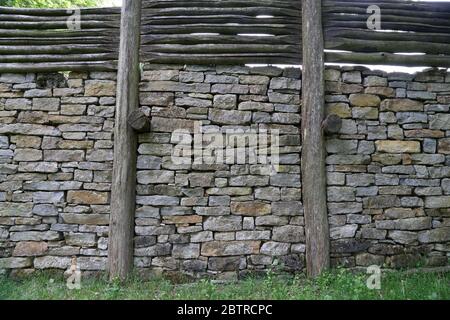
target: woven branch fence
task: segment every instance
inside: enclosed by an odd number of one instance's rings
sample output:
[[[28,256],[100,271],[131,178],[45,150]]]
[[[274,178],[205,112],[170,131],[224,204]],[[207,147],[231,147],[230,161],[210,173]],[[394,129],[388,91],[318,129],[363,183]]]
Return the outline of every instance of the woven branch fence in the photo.
[[[120,26],[120,8],[97,8],[81,9],[79,12],[81,19],[78,26],[70,19],[76,12],[71,10],[49,9],[25,9],[0,7],[0,72],[49,71],[96,70],[114,70],[117,66]]]
[[[302,64],[301,0],[143,0],[142,9],[141,44],[141,61],[160,63],[223,64],[244,64],[253,63],[276,64]],[[415,66],[450,67],[450,3],[440,2],[415,2],[403,0],[323,0],[322,6],[326,62]],[[74,12],[61,9],[24,9],[0,7],[0,72],[74,70],[115,70],[118,59],[120,23],[120,8],[89,8],[80,10],[80,30],[75,30],[68,28],[68,21]],[[367,7],[377,5],[381,10],[381,30],[370,30],[367,26]]]

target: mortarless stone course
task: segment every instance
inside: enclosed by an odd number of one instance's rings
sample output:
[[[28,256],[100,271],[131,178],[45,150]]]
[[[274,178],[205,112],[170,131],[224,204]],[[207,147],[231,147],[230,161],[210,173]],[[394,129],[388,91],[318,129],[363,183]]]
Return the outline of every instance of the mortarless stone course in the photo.
[[[101,80],[96,73],[73,73],[56,88],[52,87],[52,81],[45,81],[47,74],[30,74],[23,77],[2,75],[0,79],[10,84],[0,94],[0,231],[0,267],[15,272],[25,272],[35,269],[65,269],[70,267],[72,256],[77,256],[82,270],[98,271],[105,269],[109,216],[109,195],[112,166],[112,158],[105,154],[112,154],[112,133],[114,124],[115,80]],[[19,98],[15,99],[6,98],[12,93]],[[110,79],[115,79],[115,73],[108,73]],[[16,89],[18,83],[27,85]],[[1,150],[11,151],[6,153]]]
[[[180,272],[197,276],[211,275],[229,279],[251,272],[264,272],[276,265],[284,271],[301,272],[305,265],[305,230],[302,201],[301,160],[301,70],[293,68],[283,69],[273,67],[145,65],[140,86],[141,110],[151,118],[151,132],[140,134],[138,147],[135,234],[135,267],[144,272]],[[395,268],[415,267],[419,263],[431,266],[448,265],[450,252],[450,86],[432,70],[414,75],[373,71],[359,67],[333,67],[326,70],[326,113],[339,115],[343,120],[341,132],[327,138],[328,201],[332,262],[334,266],[363,267],[374,264]],[[110,191],[112,170],[115,93],[115,73],[72,73],[56,87],[42,74],[2,74],[0,98],[0,272],[26,273],[42,269],[67,269],[75,255],[82,271],[97,272],[106,270],[107,262]],[[238,163],[173,163],[171,157],[179,142],[171,133],[178,128],[193,134],[196,121],[201,121],[204,131],[225,133],[227,129],[280,129],[280,167],[275,173],[260,164]]]
[[[152,121],[152,132],[139,135],[138,183],[138,211],[147,210],[152,211],[152,218],[147,221],[136,218],[136,230],[139,236],[156,236],[156,242],[166,248],[160,256],[171,257],[170,265],[155,258],[154,240],[145,245],[139,238],[138,254],[149,259],[144,269],[180,270],[192,274],[223,274],[228,277],[237,277],[240,273],[248,271],[262,271],[271,267],[275,259],[297,262],[285,264],[284,268],[289,271],[300,270],[304,264],[304,250],[297,249],[304,245],[304,225],[301,198],[300,165],[300,110],[299,106],[301,85],[300,72],[294,72],[283,77],[283,70],[276,68],[254,68],[221,66],[196,68],[196,72],[190,72],[190,67],[180,67],[177,71],[153,64],[151,73],[165,79],[165,75],[178,73],[180,82],[153,83],[144,78],[141,87],[141,97],[142,107],[151,109]],[[176,165],[172,163],[170,156],[177,144],[171,137],[173,129],[186,129],[192,132],[194,121],[201,121],[203,127],[225,132],[226,128],[255,129],[268,129],[272,126],[280,131],[280,147],[284,150],[280,156],[280,161],[283,165],[282,173],[274,174],[264,166],[257,164],[200,164]],[[160,97],[163,92],[175,98],[162,105]],[[142,266],[140,257],[136,261],[136,266]],[[163,228],[155,235],[154,228]],[[167,186],[171,188],[169,196]],[[154,97],[155,104],[149,97]]]
[[[448,125],[448,105],[437,106],[450,92],[445,90],[444,77],[432,77],[434,70],[414,75],[402,75],[371,71],[364,68],[354,68],[350,71],[336,69],[327,71],[327,102],[330,113],[335,113],[346,119],[341,132],[329,138],[327,163],[329,191],[328,200],[333,265],[343,265],[350,267],[376,264],[394,268],[414,267],[420,261],[431,266],[442,265],[448,265],[448,219],[450,211],[450,202],[446,194],[450,160],[447,153]],[[406,95],[389,92],[381,88],[406,88]],[[341,86],[343,81],[354,84],[352,93]],[[353,246],[346,237],[358,240],[363,245]],[[360,109],[374,108],[373,112],[362,115]],[[351,187],[355,192],[354,198],[346,187]],[[337,100],[342,101],[340,107],[335,106]],[[345,220],[337,219],[342,215],[346,216]]]

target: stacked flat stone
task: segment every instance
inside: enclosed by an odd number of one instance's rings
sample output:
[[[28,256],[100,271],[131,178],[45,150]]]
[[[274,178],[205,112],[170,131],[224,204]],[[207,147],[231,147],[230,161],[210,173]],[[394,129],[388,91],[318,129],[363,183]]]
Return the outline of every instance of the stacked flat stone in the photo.
[[[135,231],[135,266],[143,272],[181,272],[199,276],[210,275],[229,279],[251,272],[265,272],[270,269],[298,272],[304,271],[305,241],[300,167],[301,145],[301,71],[294,68],[217,66],[145,65],[140,88],[141,110],[151,118],[152,132],[139,135]],[[340,133],[327,137],[328,205],[333,266],[362,267],[374,264],[395,268],[449,265],[450,246],[450,75],[444,70],[432,70],[416,74],[386,73],[359,68],[332,68],[326,70],[326,111],[341,116],[343,123]],[[60,74],[0,74],[0,272],[26,273],[42,269],[67,269],[74,255],[83,271],[104,271],[107,263],[110,187],[113,156],[113,137],[115,93],[115,75],[111,73],[71,73],[67,76]],[[171,155],[178,141],[171,136],[174,129],[194,130],[194,121],[200,121],[206,131],[224,132],[228,129],[276,129],[280,131],[280,165],[277,174],[260,164],[174,164]]]
[[[304,223],[301,199],[300,164],[300,104],[301,74],[299,69],[282,69],[271,67],[253,68],[233,66],[186,66],[146,65],[141,86],[141,105],[152,117],[151,121],[152,133],[140,135],[139,144],[135,258],[135,266],[145,270],[180,271],[192,274],[217,274],[221,277],[235,277],[248,271],[258,272],[271,268],[276,260],[287,271],[301,271],[304,266]],[[201,121],[204,130],[214,129],[224,133],[229,129],[280,129],[280,168],[278,173],[270,174],[270,168],[260,164],[200,164],[174,165],[170,157],[176,144],[170,139],[174,129],[187,129],[192,132],[195,121]]]
[[[450,76],[445,70],[432,70],[414,75],[410,74],[377,72],[361,68],[345,68],[326,70],[327,112],[337,114],[344,119],[341,132],[327,141],[328,203],[334,265],[355,266],[381,265],[397,268],[414,267],[418,265],[440,266],[449,264],[450,224]]]
[[[109,199],[113,154],[113,136],[115,101],[115,73],[77,73],[73,72],[68,75],[58,74],[0,74],[0,270],[14,269],[20,273],[27,273],[37,269],[67,269],[71,264],[71,256],[78,256],[79,266],[84,270],[104,270],[106,266],[108,226],[109,222]]]

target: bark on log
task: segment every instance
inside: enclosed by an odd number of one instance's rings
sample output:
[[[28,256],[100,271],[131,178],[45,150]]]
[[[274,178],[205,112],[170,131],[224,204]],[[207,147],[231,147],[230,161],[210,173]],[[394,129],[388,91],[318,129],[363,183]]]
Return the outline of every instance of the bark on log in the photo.
[[[329,241],[329,230],[327,212],[326,174],[325,165],[325,146],[322,128],[322,123],[325,114],[324,101],[324,44],[321,14],[321,0],[303,0],[303,17],[303,55],[302,130],[302,184],[304,208],[306,240],[306,263],[308,276],[315,277],[328,268],[330,264]]]
[[[409,55],[386,53],[368,53],[346,52],[326,52],[325,55],[327,63],[346,63],[359,64],[386,65],[420,67],[450,67],[450,55]]]
[[[136,189],[137,136],[133,129],[127,122],[129,115],[139,107],[139,84],[140,78],[139,57],[141,6],[141,0],[125,0],[122,7],[121,36],[118,77],[114,148],[114,159],[112,185],[110,227],[108,263],[110,279],[118,278],[124,280],[129,276],[133,266],[133,251],[134,221]]]
[[[119,30],[111,28],[97,28],[93,29],[90,29],[78,31],[66,30],[24,30],[4,29],[0,29],[0,37],[33,37],[37,38],[42,37],[42,38],[49,37],[69,37],[100,36],[108,36],[117,35],[116,40],[120,39],[119,38]]]
[[[325,42],[325,49],[350,51],[361,52],[391,52],[389,53],[403,52],[437,54],[450,54],[450,44],[446,44],[427,42],[423,43],[418,41],[385,41],[365,40],[355,39],[335,38]]]
[[[376,0],[378,1],[370,0],[323,0],[323,7],[355,7],[366,8],[371,5],[377,5],[384,9],[405,9],[419,11],[448,12],[450,9],[450,4],[447,2],[420,2],[404,0],[400,1],[384,0]]]
[[[384,24],[398,22],[396,23],[415,24],[429,26],[450,26],[450,21],[446,19],[442,19],[437,17],[430,17],[432,18],[424,17],[398,16],[399,15],[389,15],[383,11],[382,22],[382,29]],[[334,13],[330,13],[324,16],[324,22],[333,21],[359,21],[366,22],[368,15],[358,14],[360,15],[350,14]]]
[[[0,21],[0,28],[5,29],[34,29],[32,30],[39,29],[67,29],[67,22],[62,22],[57,21],[55,22],[51,21],[39,22],[32,22]],[[85,29],[92,28],[119,28],[119,23],[115,21],[86,21],[82,20],[80,23],[80,27]]]
[[[166,26],[168,25],[151,25],[143,26],[142,30],[144,34],[178,34],[201,33],[211,33],[230,34],[232,35],[245,33],[279,35],[292,35],[299,34],[298,28],[290,27],[289,25],[277,24],[272,25],[263,23],[256,25],[251,24],[249,25],[244,24],[238,25],[210,24],[204,23],[206,24],[193,24]]]
[[[325,31],[325,36],[326,40],[332,40],[337,38],[354,39],[373,41],[402,41],[406,42],[413,41],[425,43],[433,43],[450,44],[450,34],[446,33],[414,32],[415,33],[393,32],[383,32],[364,29],[342,28],[327,28]]]
[[[154,16],[143,19],[143,25],[170,25],[189,24],[208,23],[217,24],[221,23],[226,24],[234,23],[247,24],[259,24],[263,23],[272,24],[287,24],[297,26],[301,24],[296,18],[280,17],[272,17],[264,18],[253,17],[238,15],[206,15],[200,16],[191,15],[187,16]]]
[[[23,55],[31,54],[61,54],[84,53],[94,53],[115,52],[114,48],[108,45],[100,47],[97,45],[81,44],[83,45],[62,45],[46,46],[42,45],[34,46],[27,45],[19,46],[12,46],[4,45],[0,46],[0,54],[25,54]]]
[[[111,38],[105,37],[94,37],[72,38],[46,38],[42,39],[38,38],[31,38],[27,37],[21,38],[4,38],[0,36],[0,45],[14,45],[18,46],[23,45],[44,45],[42,46],[51,45],[69,44],[76,45],[95,44],[99,46],[106,45],[111,45]]]
[[[30,55],[0,55],[0,63],[13,63],[26,62],[24,63],[33,62],[75,62],[94,61],[98,61],[117,60],[117,54],[107,53],[97,53],[95,54],[84,54],[50,55],[46,54]]]
[[[0,14],[0,21],[17,21],[22,22],[27,21],[31,22],[46,21],[62,21],[67,22],[67,16],[44,16],[46,15],[38,16],[23,15],[5,14]],[[87,21],[91,20],[100,21],[120,21],[120,14],[113,15],[101,14],[81,14],[82,20]]]
[[[199,64],[203,65],[216,64],[222,64],[226,65],[237,64],[248,64],[252,63],[261,64],[293,64],[295,65],[301,63],[302,59],[301,54],[293,54],[289,56],[286,54],[269,54],[265,53],[261,54],[257,53],[251,54],[216,54],[202,55],[188,54],[144,53],[142,56],[142,61],[166,64]]]
[[[53,62],[31,63],[0,63],[0,72],[7,73],[17,73],[40,72],[44,73],[46,72],[69,71],[113,71],[117,70],[117,61],[93,61],[85,62],[75,61],[71,62],[67,61],[65,62]]]
[[[384,14],[392,15],[418,17],[424,16],[423,17],[449,18],[450,12],[435,12],[427,10],[408,10],[408,8],[400,9],[390,9],[383,6],[382,10]],[[358,14],[363,15],[367,17],[367,9],[368,5],[367,4],[363,7],[357,7],[350,5],[342,6],[324,7],[322,8],[325,17],[330,13]]]
[[[0,14],[9,14],[28,15],[43,16],[41,15],[50,16],[69,16],[72,14],[70,9],[56,9],[34,8],[26,8],[4,7],[0,7]],[[84,8],[80,9],[81,14],[120,14],[121,8],[111,7],[109,8]]]
[[[236,54],[243,53],[284,53],[288,54],[295,53],[301,54],[301,48],[291,45],[278,45],[280,46],[265,45],[232,44],[209,44],[187,45],[182,45],[162,44],[160,45],[153,45],[143,46],[143,50],[156,53],[160,52],[165,53],[177,53],[186,54],[191,53],[195,54],[228,53]]]
[[[272,46],[291,44],[295,45],[301,48],[301,41],[300,37],[292,36],[264,37],[258,37],[251,35],[243,36],[245,35],[197,35],[184,34],[182,35],[142,35],[142,45],[151,44],[175,44],[182,45],[205,44],[257,44],[274,45]]]
[[[440,33],[450,33],[450,27],[446,26],[432,25],[427,25],[418,23],[398,22],[382,22],[382,26],[383,30],[393,30],[404,31]],[[331,20],[327,21],[324,21],[324,28],[355,28],[362,29],[367,28],[367,21],[356,21],[346,20],[344,21]]]
[[[0,72],[42,72],[65,71],[111,71],[116,70],[118,56],[120,13],[120,8],[104,8],[80,9],[81,17],[81,30],[69,30],[67,24],[67,18],[73,14],[73,10],[47,9],[8,8],[0,7]]]
[[[208,7],[219,7],[230,8],[263,6],[283,8],[298,8],[298,0],[286,0],[282,1],[270,0],[229,0],[225,1],[221,0],[210,0],[206,2],[205,1],[173,0],[156,1],[154,0],[144,0],[143,7],[144,9],[149,8],[157,8],[180,7],[200,7],[205,6],[206,3]]]
[[[290,9],[270,7],[252,7],[230,8],[222,7],[218,8],[200,7],[195,8],[174,8],[152,9],[147,9],[143,10],[143,15],[147,17],[154,16],[159,16],[163,15],[170,16],[195,15],[231,15],[238,14],[251,16],[264,15],[268,15],[280,17],[284,16],[291,17],[301,17],[301,11],[297,9]]]

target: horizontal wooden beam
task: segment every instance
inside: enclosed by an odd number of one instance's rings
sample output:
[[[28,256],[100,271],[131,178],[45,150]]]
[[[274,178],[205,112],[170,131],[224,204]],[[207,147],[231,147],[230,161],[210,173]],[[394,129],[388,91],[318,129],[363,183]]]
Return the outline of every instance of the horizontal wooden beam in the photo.
[[[442,33],[450,33],[450,26],[429,25],[423,24],[419,22],[415,23],[405,22],[391,22],[383,21],[382,26],[383,30],[392,30],[414,32],[419,32]],[[344,21],[332,20],[324,20],[324,28],[355,28],[362,29],[367,28],[367,24],[366,20],[353,21],[349,19]]]
[[[0,14],[0,21],[8,21],[13,22],[11,21],[24,22],[35,22],[56,21],[62,21],[66,22],[69,16],[42,16],[24,15],[4,14]],[[80,17],[83,21],[116,21],[120,20],[120,15],[94,14],[81,14]]]
[[[420,10],[414,9],[412,10],[407,7],[390,9],[383,6],[382,9],[383,14],[398,16],[417,17],[436,18],[440,18],[444,19],[449,18],[450,12],[441,11],[437,12],[436,11]],[[326,18],[330,13],[348,14],[368,16],[367,12],[368,4],[360,7],[348,4],[344,6],[332,6],[323,8],[323,14]]]
[[[417,26],[434,27],[432,28],[441,27],[450,27],[450,22],[449,17],[445,18],[434,17],[430,17],[422,16],[423,17],[413,16],[391,15],[383,12],[382,21],[382,29],[386,30],[388,25],[393,25],[393,23],[397,23],[396,25],[400,26],[404,24],[414,24]],[[333,21],[357,21],[367,23],[368,14],[357,14],[359,15],[351,14],[334,13],[330,13],[324,16],[324,21],[325,23]]]
[[[300,37],[290,35],[288,36],[260,36],[260,37],[253,35],[223,35],[219,34],[215,35],[171,34],[162,34],[158,35],[146,34],[141,37],[142,44],[168,44],[185,45],[208,44],[251,44],[272,45],[274,46],[292,44],[301,46],[301,41]]]
[[[203,65],[207,64],[221,64],[223,65],[242,64],[301,64],[301,55],[271,54],[238,54],[234,55],[230,54],[223,55],[219,54],[204,54],[200,55],[190,54],[167,54],[149,53],[144,55],[143,55],[141,59],[148,62],[168,64],[174,63],[175,64],[183,63],[190,64],[199,64]]]
[[[278,24],[291,25],[294,27],[298,28],[301,24],[299,20],[293,17],[280,17],[260,18],[253,16],[249,16],[234,14],[236,15],[206,15],[172,16],[154,16],[143,19],[143,25],[169,25],[192,24],[230,24],[234,23],[245,24]]]
[[[94,29],[74,30],[67,30],[69,29],[61,30],[29,30],[7,29],[0,29],[0,37],[32,37],[36,38],[55,37],[69,37],[92,36],[100,36],[98,35],[107,36],[111,36],[112,39],[117,40],[119,39],[119,30],[114,28],[92,28]]]
[[[301,54],[301,49],[294,45],[280,45],[276,46],[270,45],[234,44],[208,44],[186,45],[161,44],[159,45],[149,45],[141,47],[143,51],[153,53],[178,53],[185,54],[189,53],[198,54],[204,54],[219,53],[224,54],[231,53],[235,54],[244,53],[252,54],[253,53],[294,53]]]
[[[325,41],[325,48],[327,49],[360,52],[385,52],[396,53],[401,52],[416,53],[439,54],[445,54],[450,55],[450,44],[426,42],[424,43],[420,41],[405,41],[367,40],[344,38],[333,38],[335,39]]]
[[[85,44],[75,45],[56,45],[48,46],[44,45],[32,46],[30,45],[16,46],[0,45],[0,54],[36,54],[51,53],[55,54],[86,53],[96,53],[113,52],[117,52],[116,48],[114,48],[114,45],[104,45],[102,46]]]
[[[69,16],[73,14],[73,10],[69,9],[58,9],[36,8],[26,8],[4,7],[0,7],[0,14],[15,14],[24,15],[47,16]],[[120,8],[114,7],[110,7],[108,8],[105,7],[101,8],[80,8],[81,14],[120,14]]]
[[[367,8],[371,5],[376,5],[384,9],[392,9],[413,10],[420,11],[443,12],[450,12],[450,3],[446,2],[420,2],[408,0],[395,1],[389,0],[323,0],[323,6],[325,10],[327,6],[328,7],[354,7]]]
[[[116,46],[119,45],[109,37],[89,37],[51,38],[33,38],[29,37],[17,38],[5,38],[0,36],[0,45],[9,46],[22,46],[27,45],[34,46],[41,45],[45,46],[62,45],[69,45],[76,46],[89,44],[94,45],[104,45],[111,46],[115,44]]]
[[[286,35],[292,35],[299,34],[298,29],[289,25],[279,24],[269,25],[271,24],[242,24],[236,25],[214,24],[189,24],[185,25],[179,25],[169,26],[161,25],[157,26],[149,25],[142,27],[142,34],[178,34],[201,33],[217,33],[229,35],[230,34],[240,34],[244,33],[261,34]]]
[[[0,63],[0,72],[5,73],[17,73],[40,72],[46,72],[69,71],[112,71],[117,70],[117,61],[99,61],[91,62],[93,61],[85,62],[74,61],[72,62],[53,62],[31,63]]]
[[[262,15],[284,16],[299,17],[302,15],[300,10],[282,8],[268,7],[247,7],[239,8],[233,7],[229,8],[223,7],[218,8],[202,7],[198,7],[194,8],[174,8],[152,9],[144,9],[144,15],[148,17],[151,16],[172,16],[195,15],[232,15],[237,14],[253,16]]]
[[[370,53],[348,52],[326,52],[325,54],[326,62],[331,63],[369,64],[378,65],[391,65],[398,66],[421,67],[450,67],[450,56],[446,55],[407,55],[387,53]]]
[[[166,0],[162,1],[154,0],[150,0],[148,1],[144,1],[143,5],[143,9],[154,8],[169,8],[174,7],[193,8],[207,7],[214,8],[240,8],[257,7],[286,8],[300,9],[297,0],[286,0],[282,1],[278,0],[229,0],[225,1],[221,0],[215,0],[201,1],[195,0],[191,1],[187,0]]]
[[[401,41],[405,42],[410,41],[428,43],[435,43],[450,44],[450,33],[413,32],[391,32],[375,31],[366,29],[350,28],[325,28],[325,39],[330,41],[337,38],[354,39],[372,41],[370,40],[383,41],[394,41],[396,42]]]
[[[4,21],[0,21],[0,28],[3,29],[56,29],[68,29],[68,24],[64,21],[44,21],[34,22]],[[82,20],[80,23],[80,29],[99,28],[106,28],[104,27],[113,28],[119,28],[119,21],[86,21]]]
[[[96,53],[92,54],[57,54],[53,55],[49,54],[25,55],[0,55],[0,63],[23,63],[36,62],[34,63],[43,62],[69,62],[71,63],[75,61],[113,61],[118,59],[118,55],[114,53]]]

